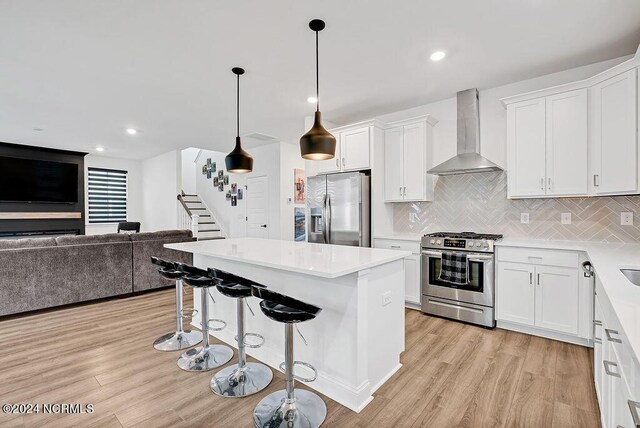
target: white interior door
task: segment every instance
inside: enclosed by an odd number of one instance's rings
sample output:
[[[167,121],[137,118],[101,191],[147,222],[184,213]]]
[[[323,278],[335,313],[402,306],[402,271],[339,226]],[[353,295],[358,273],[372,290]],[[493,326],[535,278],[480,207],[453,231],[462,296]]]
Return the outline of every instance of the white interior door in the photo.
[[[246,199],[247,221],[247,236],[258,238],[269,238],[268,221],[269,204],[268,191],[268,176],[259,176],[257,177],[249,177],[247,180]]]

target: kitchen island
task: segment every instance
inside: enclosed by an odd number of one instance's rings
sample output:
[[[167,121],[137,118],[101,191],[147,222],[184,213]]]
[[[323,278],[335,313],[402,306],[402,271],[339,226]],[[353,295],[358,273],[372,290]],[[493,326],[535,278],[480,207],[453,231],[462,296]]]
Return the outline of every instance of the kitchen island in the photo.
[[[308,386],[356,412],[361,411],[373,398],[372,394],[400,368],[400,355],[404,350],[404,258],[412,254],[407,251],[400,251],[252,238],[241,238],[169,244],[164,247],[193,254],[195,265],[202,268],[217,268],[251,279],[276,291],[321,307],[323,311],[313,320],[297,325],[307,344],[299,335],[295,335],[295,359],[312,364],[318,371],[318,378]],[[245,331],[264,335],[265,345],[259,348],[247,348],[248,354],[277,370],[284,357],[284,326],[267,318],[260,310],[257,298],[247,299],[254,316],[248,311]],[[227,321],[227,328],[210,334],[235,347],[236,324],[236,302],[213,290],[214,301],[209,301],[211,317]],[[194,308],[200,308],[200,293],[194,293]],[[197,315],[191,322],[197,327],[201,324]],[[298,373],[305,378],[309,374],[301,368]]]

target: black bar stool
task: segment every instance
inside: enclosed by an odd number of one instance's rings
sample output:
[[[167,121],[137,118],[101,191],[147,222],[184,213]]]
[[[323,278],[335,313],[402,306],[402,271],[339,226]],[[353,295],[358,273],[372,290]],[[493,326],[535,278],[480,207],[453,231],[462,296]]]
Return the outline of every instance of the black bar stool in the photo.
[[[176,364],[182,369],[188,371],[207,371],[223,365],[229,361],[233,355],[233,351],[229,346],[216,344],[211,345],[209,341],[209,330],[220,331],[227,325],[223,320],[215,319],[209,319],[208,306],[208,301],[209,289],[213,287],[217,284],[217,280],[209,277],[206,270],[200,269],[189,265],[178,263],[176,268],[184,273],[183,280],[187,285],[200,289],[201,297],[201,312],[202,346],[191,349],[181,355]],[[223,324],[220,328],[210,328],[209,323],[216,322]]]
[[[238,362],[219,371],[212,378],[210,384],[211,390],[218,395],[228,397],[244,397],[260,391],[268,386],[273,378],[273,374],[270,368],[262,363],[246,362],[246,354],[245,347],[256,348],[261,347],[264,343],[264,337],[255,333],[245,333],[245,305],[252,311],[245,299],[252,295],[251,285],[265,287],[249,280],[230,273],[215,269],[209,268],[208,272],[210,276],[218,280],[217,288],[220,293],[228,297],[236,299],[237,313],[237,332]],[[249,344],[244,341],[248,335],[262,340],[259,344]]]
[[[191,317],[197,313],[193,308],[183,308],[183,283],[182,278],[184,274],[182,272],[175,269],[175,263],[171,262],[155,257],[151,257],[151,262],[155,265],[159,266],[159,272],[162,277],[175,281],[176,293],[176,328],[175,332],[165,334],[154,341],[153,345],[156,350],[163,351],[175,351],[188,348],[197,344],[202,340],[202,336],[201,332],[197,331],[184,330],[183,319]],[[188,312],[188,316],[184,314]]]
[[[285,323],[285,362],[280,365],[280,369],[285,372],[285,390],[280,390],[268,395],[259,402],[254,411],[254,420],[256,427],[265,428],[273,428],[277,427],[296,428],[300,427],[311,428],[320,427],[326,416],[326,405],[318,395],[310,391],[300,389],[296,390],[294,386],[294,379],[306,382],[313,382],[317,376],[317,370],[310,364],[294,360],[293,353],[293,329],[295,324],[313,319],[320,313],[321,308],[269,290],[265,288],[252,286],[252,294],[257,297],[263,299],[260,304],[261,309],[266,316],[274,321]],[[315,375],[311,378],[302,378],[294,374],[294,365],[302,365],[312,370]]]

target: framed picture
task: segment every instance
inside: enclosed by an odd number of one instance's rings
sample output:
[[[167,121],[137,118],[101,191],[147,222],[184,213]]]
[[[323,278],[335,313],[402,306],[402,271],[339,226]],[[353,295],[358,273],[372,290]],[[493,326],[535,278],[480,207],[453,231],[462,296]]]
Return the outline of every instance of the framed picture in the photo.
[[[207,177],[207,179],[211,179],[212,175],[212,173],[210,169],[207,169],[206,175]]]
[[[224,186],[222,182],[219,182],[218,186],[218,190],[221,192],[225,191],[224,190]]]
[[[232,191],[228,191],[225,196],[226,196],[226,200],[231,200],[232,195],[231,192]]]
[[[211,165],[211,169],[212,173],[215,172],[216,172],[216,162],[213,162]]]
[[[306,241],[306,225],[305,212],[305,208],[300,208],[296,207],[294,210],[294,237],[295,241]]]
[[[235,195],[231,197],[231,206],[237,206],[237,195],[236,197]]]
[[[219,184],[219,179],[216,175],[213,179],[213,184],[216,188]]]
[[[229,185],[229,177],[228,175],[224,175],[224,185]]]
[[[294,169],[294,203],[298,204],[305,203],[305,192],[306,182],[305,171],[302,169]]]
[[[221,181],[222,180],[224,176],[224,172],[223,170],[219,170],[218,173],[218,177]]]
[[[207,174],[207,166],[206,164],[202,166],[202,174],[205,175]]]
[[[237,194],[237,183],[232,183],[231,186],[231,193],[233,194]]]
[[[243,189],[238,189],[237,192],[237,198],[238,200],[242,200],[243,198]]]

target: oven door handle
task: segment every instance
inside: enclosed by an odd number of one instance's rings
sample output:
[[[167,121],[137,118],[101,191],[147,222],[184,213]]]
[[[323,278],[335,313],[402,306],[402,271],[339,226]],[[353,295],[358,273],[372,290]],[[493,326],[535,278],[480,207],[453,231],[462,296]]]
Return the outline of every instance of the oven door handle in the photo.
[[[467,255],[467,261],[474,262],[478,262],[482,263],[492,261],[494,258],[493,254],[489,255],[482,254],[478,255],[474,253],[473,255]],[[443,252],[424,250],[422,250],[422,254],[427,256],[441,258]]]

